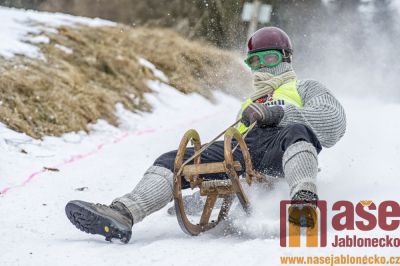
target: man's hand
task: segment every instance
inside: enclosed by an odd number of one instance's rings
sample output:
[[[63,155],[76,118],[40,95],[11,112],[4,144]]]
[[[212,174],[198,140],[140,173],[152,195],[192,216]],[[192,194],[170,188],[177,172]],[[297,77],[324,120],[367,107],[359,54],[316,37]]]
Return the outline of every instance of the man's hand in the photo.
[[[247,127],[256,122],[259,127],[273,126],[277,126],[280,122],[284,114],[284,109],[280,106],[275,106],[269,107],[263,104],[257,103],[252,103],[243,111],[242,116],[241,122]]]

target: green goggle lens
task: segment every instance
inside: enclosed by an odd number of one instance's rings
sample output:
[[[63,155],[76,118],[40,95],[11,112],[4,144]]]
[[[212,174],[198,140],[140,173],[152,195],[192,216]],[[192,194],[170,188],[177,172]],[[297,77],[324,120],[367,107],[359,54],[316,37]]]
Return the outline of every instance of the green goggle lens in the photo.
[[[281,53],[277,51],[273,50],[275,51],[266,51],[251,53],[245,61],[246,64],[253,70],[257,70],[261,68],[261,66],[268,67],[266,68],[271,68],[276,66],[280,63],[282,62],[283,58]]]

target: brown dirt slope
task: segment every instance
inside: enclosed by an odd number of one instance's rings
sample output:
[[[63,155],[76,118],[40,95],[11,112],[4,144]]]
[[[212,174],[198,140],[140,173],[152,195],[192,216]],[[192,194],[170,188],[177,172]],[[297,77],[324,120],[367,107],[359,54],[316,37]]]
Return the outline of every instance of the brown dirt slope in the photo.
[[[101,118],[117,126],[118,122],[114,112],[116,103],[120,102],[130,111],[151,111],[151,107],[144,98],[144,93],[151,91],[143,82],[147,79],[157,79],[150,70],[138,63],[138,58],[143,57],[151,62],[168,76],[170,85],[185,93],[198,93],[212,100],[211,89],[221,89],[237,95],[243,88],[248,86],[248,75],[240,62],[240,58],[235,54],[212,47],[206,44],[186,40],[172,31],[160,29],[134,28],[127,26],[118,25],[114,27],[89,28],[84,26],[59,28],[57,33],[43,33],[51,39],[49,44],[40,44],[40,49],[46,57],[45,61],[18,56],[9,61],[0,58],[0,121],[14,130],[25,133],[37,139],[47,135],[57,136],[67,132],[83,130],[87,130],[87,125]],[[73,53],[67,53],[61,49],[59,45],[73,49]]]

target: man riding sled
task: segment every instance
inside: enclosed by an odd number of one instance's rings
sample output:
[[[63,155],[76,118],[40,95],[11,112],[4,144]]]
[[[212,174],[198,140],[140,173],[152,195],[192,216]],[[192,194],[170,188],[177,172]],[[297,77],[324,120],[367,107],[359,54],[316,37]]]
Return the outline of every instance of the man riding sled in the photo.
[[[317,157],[322,148],[329,148],[336,144],[345,133],[346,121],[344,110],[332,93],[316,80],[298,80],[292,66],[292,44],[287,34],[277,27],[265,27],[255,32],[248,42],[248,56],[245,61],[252,71],[255,91],[242,105],[239,115],[241,119],[238,129],[243,134],[249,130],[249,126],[256,122],[256,126],[249,131],[245,139],[255,171],[262,174],[284,178],[288,182],[291,200],[304,202],[289,212],[289,221],[302,226],[313,227],[315,223],[315,211],[318,198],[316,179],[318,171],[318,162]],[[71,201],[65,206],[66,213],[71,222],[79,229],[88,233],[104,235],[108,240],[116,238],[126,243],[130,240],[133,225],[142,221],[145,217],[167,205],[173,198],[173,168],[177,151],[171,151],[162,155],[150,166],[132,192],[116,199],[109,205],[96,204],[77,200]],[[201,162],[206,163],[220,162],[224,160],[224,141],[217,141],[210,146],[206,152],[201,154]],[[244,158],[238,148],[232,155],[244,168]],[[211,179],[227,179],[226,174],[210,174]],[[193,155],[193,148],[187,148],[184,160]],[[189,184],[183,179],[182,188],[189,188]],[[301,212],[305,219],[298,219]]]

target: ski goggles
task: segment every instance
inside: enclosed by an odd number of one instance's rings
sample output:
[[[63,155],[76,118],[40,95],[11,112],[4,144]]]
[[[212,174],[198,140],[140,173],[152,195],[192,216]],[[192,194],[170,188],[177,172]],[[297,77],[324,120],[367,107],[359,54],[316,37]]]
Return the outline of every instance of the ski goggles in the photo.
[[[269,50],[265,51],[257,52],[249,54],[247,60],[246,58],[245,63],[254,71],[260,69],[262,65],[263,66],[269,68],[275,67],[283,61],[283,57],[281,53],[275,50]]]

